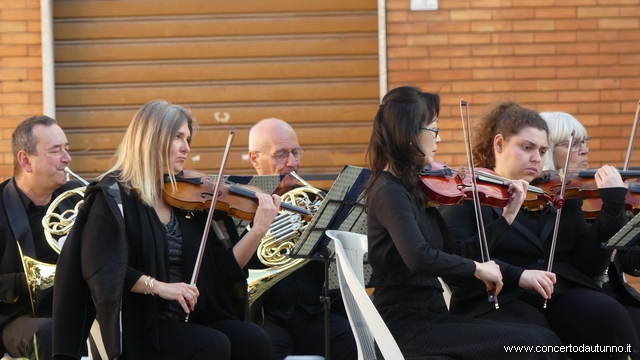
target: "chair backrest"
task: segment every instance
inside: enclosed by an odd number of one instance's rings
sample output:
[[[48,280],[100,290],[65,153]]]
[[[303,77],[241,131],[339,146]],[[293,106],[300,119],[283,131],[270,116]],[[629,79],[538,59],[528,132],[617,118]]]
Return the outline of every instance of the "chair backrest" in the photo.
[[[364,271],[363,267],[364,260],[364,256],[368,251],[368,245],[367,238],[365,235],[343,231],[333,230],[327,230],[326,233],[329,237],[339,239],[345,251],[346,257],[355,273],[357,278],[361,284],[364,284]]]
[[[385,359],[405,360],[395,340],[364,289],[362,273],[358,278],[348,258],[347,252],[343,246],[342,241],[348,242],[354,247],[352,242],[358,240],[347,240],[358,238],[360,243],[364,243],[364,248],[366,249],[367,240],[365,235],[356,234],[342,231],[327,230],[325,234],[334,240],[337,267],[341,293],[347,312],[351,327],[355,337],[358,351],[358,360],[371,360],[376,358],[374,338],[380,350]],[[362,258],[360,258],[360,262],[355,264],[358,268],[363,269]]]

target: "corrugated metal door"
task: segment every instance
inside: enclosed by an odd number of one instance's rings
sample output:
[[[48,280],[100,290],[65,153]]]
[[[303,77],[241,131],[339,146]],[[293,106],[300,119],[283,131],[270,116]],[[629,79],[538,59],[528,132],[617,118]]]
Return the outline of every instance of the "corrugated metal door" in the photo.
[[[108,169],[113,153],[134,113],[143,103],[160,98],[189,107],[202,126],[194,141],[189,167],[212,173],[217,172],[229,129],[236,126],[237,133],[232,150],[227,173],[254,173],[250,163],[241,157],[247,150],[248,129],[261,118],[278,117],[290,122],[297,131],[301,145],[307,149],[301,173],[336,173],[346,164],[362,166],[379,95],[378,74],[377,12],[375,0],[280,1],[276,0],[232,1],[209,0],[203,1],[84,1],[54,1],[54,19],[57,116],[71,143],[74,170],[90,178]]]

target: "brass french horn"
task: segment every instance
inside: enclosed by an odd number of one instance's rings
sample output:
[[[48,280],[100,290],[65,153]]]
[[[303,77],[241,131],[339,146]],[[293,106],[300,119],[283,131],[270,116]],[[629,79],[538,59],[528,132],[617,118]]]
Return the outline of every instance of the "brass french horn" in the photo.
[[[270,228],[259,244],[257,251],[257,256],[264,265],[270,267],[266,269],[250,270],[248,290],[250,307],[268,290],[275,284],[307,263],[309,259],[297,259],[289,256],[297,241],[308,225],[307,221],[298,214],[284,210],[277,215]],[[323,199],[321,190],[313,187],[292,171],[292,175],[302,182],[305,186],[291,190],[282,196],[282,201],[308,210],[314,215],[319,208]]]
[[[74,222],[79,208],[84,200],[77,202],[73,209],[66,210],[60,214],[55,212],[60,203],[66,199],[75,196],[84,197],[84,186],[64,192],[54,199],[48,208],[42,220],[42,224],[44,228],[44,234],[48,244],[54,251],[60,254],[62,245],[60,243],[66,236]],[[22,261],[24,271],[31,302],[32,315],[35,317],[38,309],[42,301],[53,289],[56,265],[45,263],[24,255],[19,244],[17,244]],[[71,174],[86,185],[88,183],[66,167],[65,169],[68,175]],[[53,236],[60,236],[59,241]]]

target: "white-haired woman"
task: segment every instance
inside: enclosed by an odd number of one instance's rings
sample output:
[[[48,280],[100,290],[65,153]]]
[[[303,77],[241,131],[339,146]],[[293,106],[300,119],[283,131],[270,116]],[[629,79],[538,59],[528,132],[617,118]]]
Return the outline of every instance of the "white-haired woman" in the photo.
[[[277,213],[280,201],[278,196],[259,195],[259,205],[252,230],[240,240],[228,215],[216,212],[216,221],[222,231],[210,231],[207,246],[196,286],[189,285],[206,222],[206,213],[187,214],[168,205],[161,194],[167,178],[175,187],[176,175],[183,170],[197,123],[185,108],[157,99],[146,104],[136,113],[116,153],[116,164],[86,189],[85,200],[59,261],[54,302],[54,359],[78,359],[93,318],[98,320],[108,358],[137,359],[269,359],[270,347],[266,334],[256,325],[243,321],[246,304],[246,292],[246,278],[244,268]],[[215,233],[224,234],[235,245],[228,247]],[[184,322],[188,313],[190,322]]]
[[[586,128],[574,117],[568,113],[560,112],[543,112],[539,115],[546,121],[549,128],[549,150],[545,155],[545,164],[543,170],[554,170],[564,167],[570,138],[572,130],[575,130],[573,145],[571,149],[570,164],[570,169],[580,170],[587,169],[588,163],[589,144],[591,139],[588,135]]]

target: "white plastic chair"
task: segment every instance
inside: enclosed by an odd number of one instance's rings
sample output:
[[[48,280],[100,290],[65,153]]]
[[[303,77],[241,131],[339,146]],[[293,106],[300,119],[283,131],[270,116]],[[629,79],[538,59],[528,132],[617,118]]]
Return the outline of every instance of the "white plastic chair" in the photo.
[[[364,289],[362,256],[367,248],[367,239],[365,235],[335,230],[327,230],[325,234],[334,240],[341,295],[343,299],[353,333],[356,341],[358,353],[358,360],[376,360],[374,339],[385,359],[405,360],[395,340]],[[353,249],[366,249],[355,263],[350,263],[348,252],[353,252],[358,255],[358,251]],[[346,250],[344,244],[349,244],[350,250]],[[359,278],[354,268],[359,268]],[[352,259],[357,259],[356,254]]]

